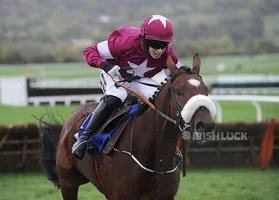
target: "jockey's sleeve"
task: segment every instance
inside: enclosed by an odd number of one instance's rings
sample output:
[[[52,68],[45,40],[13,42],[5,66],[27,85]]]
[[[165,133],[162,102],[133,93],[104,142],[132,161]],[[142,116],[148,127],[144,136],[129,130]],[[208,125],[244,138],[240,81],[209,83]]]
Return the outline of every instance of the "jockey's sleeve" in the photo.
[[[101,63],[106,62],[107,59],[113,59],[113,58],[109,49],[108,45],[108,41],[106,40],[107,41],[103,41],[97,44],[95,44],[85,49],[83,53],[83,56],[86,61],[88,65],[93,67],[100,68]]]
[[[181,67],[181,64],[174,50],[171,46],[169,46],[168,51],[168,52],[171,57],[177,68]],[[164,72],[167,77],[169,78],[171,73],[168,67],[166,65],[164,68]]]

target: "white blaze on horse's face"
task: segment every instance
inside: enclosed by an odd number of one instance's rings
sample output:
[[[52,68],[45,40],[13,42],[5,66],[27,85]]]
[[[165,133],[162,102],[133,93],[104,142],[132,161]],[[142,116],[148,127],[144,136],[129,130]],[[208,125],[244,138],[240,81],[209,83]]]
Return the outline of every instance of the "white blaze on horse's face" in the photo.
[[[194,79],[190,79],[188,80],[189,84],[190,84],[195,87],[199,87],[201,83],[200,82],[199,80]]]

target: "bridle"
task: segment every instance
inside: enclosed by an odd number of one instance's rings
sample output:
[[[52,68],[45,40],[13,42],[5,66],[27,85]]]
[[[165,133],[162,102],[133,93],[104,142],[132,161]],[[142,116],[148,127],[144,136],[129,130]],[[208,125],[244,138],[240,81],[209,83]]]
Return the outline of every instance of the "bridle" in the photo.
[[[178,127],[181,132],[187,131],[192,132],[193,129],[191,129],[192,125],[191,123],[186,123],[183,119],[181,115],[181,113],[182,109],[178,103],[172,84],[173,81],[180,75],[184,73],[189,74],[197,74],[200,78],[202,77],[198,74],[191,71],[191,68],[187,67],[185,67],[185,70],[176,74],[172,78],[168,79],[166,78],[164,81],[166,82],[162,82],[161,85],[146,83],[136,80],[137,79],[133,80],[133,78],[126,78],[120,81],[118,81],[118,83],[125,82],[136,82],[145,85],[158,88],[158,92],[157,90],[152,97],[152,100],[156,100],[155,99],[161,91],[164,86],[169,82],[170,82],[170,87],[172,95],[174,99],[175,107],[176,119],[174,119],[164,113],[157,108],[156,109],[155,111],[164,118],[170,122],[174,124]],[[118,86],[116,85],[118,88],[119,86],[118,84]]]
[[[173,81],[180,75],[184,73],[193,73],[190,68],[186,67],[184,68],[187,70],[180,71],[172,77],[169,79],[166,78],[163,82],[159,85],[141,82],[137,80],[126,79],[116,82],[115,80],[115,86],[118,87],[122,87],[127,88],[119,83],[124,82],[129,82],[133,81],[145,85],[158,88],[158,91],[155,92],[150,100],[154,102],[155,99],[162,90],[165,85],[169,82],[170,82],[170,87],[172,95],[174,99],[175,107],[176,119],[174,119],[164,113],[157,108],[147,100],[142,97],[141,99],[146,103],[161,116],[170,122],[176,125],[182,133],[186,131],[190,132],[191,134],[193,131],[192,124],[190,123],[186,123],[183,119],[181,115],[182,110],[178,103],[172,84]],[[124,153],[130,155],[133,160],[144,170],[152,173],[159,174],[169,174],[174,172],[178,169],[179,163],[178,161],[181,161],[184,157],[183,164],[183,176],[185,176],[186,170],[184,171],[186,161],[185,159],[185,155],[183,156],[180,150],[176,147],[176,150],[175,155],[178,157],[176,166],[173,169],[165,171],[159,171],[148,168],[145,166],[133,155],[132,150],[132,138],[131,140],[130,151],[115,149],[117,148],[113,147],[114,151]],[[135,118],[134,117],[131,133],[131,139],[133,136],[133,130]],[[140,98],[139,94],[135,92],[136,96]],[[133,93],[130,88],[129,91]],[[153,106],[155,107],[151,107],[151,105]]]

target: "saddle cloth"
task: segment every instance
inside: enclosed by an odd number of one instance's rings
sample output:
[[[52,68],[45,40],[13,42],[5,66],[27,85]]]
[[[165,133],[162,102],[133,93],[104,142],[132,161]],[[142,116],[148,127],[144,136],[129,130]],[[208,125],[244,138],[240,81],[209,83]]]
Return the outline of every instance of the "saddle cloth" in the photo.
[[[99,130],[89,139],[90,143],[89,152],[96,150],[97,150],[102,153],[107,154],[111,152],[114,146],[115,145],[122,134],[123,131],[126,126],[131,118],[136,114],[138,110],[139,104],[135,104],[131,105],[127,105],[123,106],[120,110],[115,110],[109,118]],[[78,139],[84,132],[90,119],[94,114],[94,112],[87,117],[87,118],[81,126],[79,132],[77,132],[74,136],[75,139]]]

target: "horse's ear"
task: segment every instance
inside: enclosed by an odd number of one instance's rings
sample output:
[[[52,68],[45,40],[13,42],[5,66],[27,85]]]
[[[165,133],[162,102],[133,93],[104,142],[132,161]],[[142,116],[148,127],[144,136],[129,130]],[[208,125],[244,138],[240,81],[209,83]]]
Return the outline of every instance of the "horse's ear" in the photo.
[[[172,73],[174,73],[177,69],[176,65],[175,64],[170,55],[168,55],[166,63],[167,66],[171,72]]]
[[[193,58],[193,69],[192,69],[195,73],[199,74],[200,71],[201,61],[199,57],[198,53],[196,53]]]

